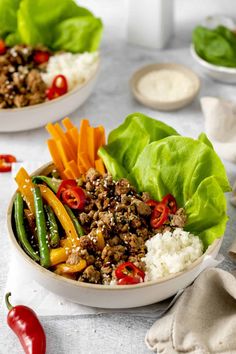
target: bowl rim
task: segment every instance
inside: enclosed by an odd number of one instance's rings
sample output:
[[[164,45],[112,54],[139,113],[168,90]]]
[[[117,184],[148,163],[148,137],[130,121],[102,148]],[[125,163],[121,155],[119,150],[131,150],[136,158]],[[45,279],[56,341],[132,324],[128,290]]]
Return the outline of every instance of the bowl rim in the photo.
[[[164,62],[160,63],[154,63],[146,65],[140,68],[133,73],[131,78],[129,82],[130,87],[133,94],[139,101],[148,106],[154,106],[162,108],[164,105],[166,108],[171,107],[175,105],[181,106],[186,104],[194,98],[199,92],[201,84],[200,79],[196,73],[188,67],[182,64],[171,62]],[[183,98],[170,101],[154,100],[146,97],[142,95],[138,89],[138,83],[141,78],[146,74],[152,71],[159,70],[163,69],[176,70],[183,73],[187,74],[188,78],[193,82],[195,86],[193,92],[191,92]]]
[[[7,219],[8,237],[12,245],[28,264],[34,267],[37,271],[41,272],[45,276],[50,279],[50,278],[66,284],[70,285],[74,287],[81,287],[89,289],[104,290],[112,291],[116,290],[120,291],[124,291],[128,289],[133,289],[142,288],[165,283],[174,279],[176,279],[190,272],[199,265],[201,264],[206,256],[210,256],[211,254],[219,245],[222,242],[223,236],[220,237],[213,242],[207,249],[202,256],[197,259],[182,271],[177,273],[171,274],[165,277],[155,280],[144,282],[138,284],[121,286],[117,285],[112,285],[92,284],[66,278],[55,273],[43,267],[39,264],[33,261],[23,249],[18,242],[15,235],[13,231],[12,224],[13,204],[16,196],[17,190],[13,193],[9,205],[7,209]],[[36,175],[45,173],[46,170],[50,170],[54,168],[53,161],[45,164],[30,174],[31,177]]]
[[[67,93],[52,100],[50,100],[40,103],[33,105],[23,107],[15,108],[0,108],[0,113],[5,113],[7,114],[11,112],[17,113],[18,112],[22,112],[36,109],[57,103],[58,101],[62,101],[73,95],[88,86],[91,81],[96,77],[100,69],[101,65],[101,57],[99,53],[98,52],[98,56],[96,68],[92,75],[81,85],[78,82],[72,90],[68,91]]]
[[[196,51],[193,43],[191,43],[190,47],[190,51],[192,55],[193,58],[200,64],[206,68],[209,69],[213,70],[217,72],[224,73],[232,74],[236,74],[236,66],[235,68],[220,66],[213,64],[207,61],[200,57]]]

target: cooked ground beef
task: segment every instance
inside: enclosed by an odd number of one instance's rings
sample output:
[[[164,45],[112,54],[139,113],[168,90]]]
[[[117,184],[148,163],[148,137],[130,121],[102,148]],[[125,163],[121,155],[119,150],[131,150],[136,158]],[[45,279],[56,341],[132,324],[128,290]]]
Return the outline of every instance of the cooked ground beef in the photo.
[[[46,85],[42,79],[40,73],[43,69],[42,63],[40,66],[33,60],[34,50],[32,47],[23,45],[17,45],[7,49],[6,53],[0,56],[0,108],[7,108],[22,107],[36,104],[44,102],[46,98],[45,92],[46,90]],[[41,49],[45,50],[45,48],[37,48]]]
[[[87,172],[85,181],[80,180],[80,185],[84,190],[86,194],[86,204],[83,211],[77,213],[77,217],[85,232],[84,236],[80,237],[80,246],[76,248],[66,261],[70,264],[77,264],[81,258],[86,260],[87,264],[86,268],[79,276],[78,281],[101,284],[109,284],[115,277],[114,271],[121,263],[129,261],[133,263],[142,270],[145,270],[145,264],[141,259],[145,256],[146,250],[145,241],[151,237],[159,231],[163,231],[167,227],[182,227],[186,221],[186,217],[183,209],[179,209],[175,215],[171,215],[168,224],[162,226],[161,230],[153,230],[150,225],[150,217],[153,210],[145,202],[150,199],[149,193],[138,194],[128,180],[124,178],[116,182],[112,178],[109,174],[102,176],[94,169],[91,169]],[[105,243],[103,247],[99,244],[98,233],[102,233]]]

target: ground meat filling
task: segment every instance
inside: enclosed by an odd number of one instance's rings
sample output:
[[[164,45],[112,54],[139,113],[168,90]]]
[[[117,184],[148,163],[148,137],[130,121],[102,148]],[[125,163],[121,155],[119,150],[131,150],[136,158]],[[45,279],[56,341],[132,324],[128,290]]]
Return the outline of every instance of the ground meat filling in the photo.
[[[0,56],[0,108],[7,108],[22,107],[36,104],[44,102],[46,98],[45,93],[46,89],[46,85],[42,79],[40,73],[43,69],[42,65],[38,65],[33,61],[34,50],[31,46],[17,45],[11,48],[8,48],[5,54]]]
[[[147,252],[145,242],[159,231],[153,230],[150,225],[150,217],[153,210],[145,203],[150,199],[150,195],[146,192],[141,195],[136,192],[134,188],[127,179],[123,178],[116,182],[109,174],[102,176],[94,169],[91,169],[87,172],[85,181],[80,180],[79,184],[84,190],[86,194],[86,204],[83,211],[78,213],[77,217],[85,232],[85,236],[80,237],[80,246],[68,257],[67,264],[77,264],[81,258],[86,260],[87,264],[86,268],[80,275],[78,279],[80,281],[99,284],[108,284],[115,279],[114,271],[121,263],[129,261],[135,264],[136,266],[145,271],[145,265],[142,259]],[[172,216],[167,226],[163,226],[161,232],[165,228],[183,227],[186,221],[186,217],[183,209],[179,209],[176,214]],[[105,243],[102,247],[100,246],[98,236],[100,232],[103,236]]]
[[[141,260],[144,256],[146,252],[145,242],[154,234],[149,222],[151,212],[151,208],[143,201],[142,195],[138,194],[128,180],[124,178],[116,182],[113,179],[109,174],[102,176],[94,169],[90,169],[86,175],[86,180],[80,183],[81,187],[85,190],[87,197],[86,205],[83,211],[77,215],[80,223],[83,227],[86,235],[80,238],[80,245],[76,252],[70,255],[67,261],[70,264],[76,264],[82,258],[86,260],[88,266],[79,277],[79,281],[102,284],[109,284],[114,277],[114,271],[118,265],[129,260],[144,271],[144,264]],[[98,232],[102,233],[105,243],[104,247],[101,250],[98,240]],[[144,201],[148,198],[144,193]]]

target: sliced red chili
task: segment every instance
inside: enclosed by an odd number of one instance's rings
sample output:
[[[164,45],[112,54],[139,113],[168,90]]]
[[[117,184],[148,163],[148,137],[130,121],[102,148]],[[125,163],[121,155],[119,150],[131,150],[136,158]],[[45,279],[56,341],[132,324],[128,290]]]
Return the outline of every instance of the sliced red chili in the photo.
[[[154,200],[149,199],[151,200],[146,201],[146,204],[151,207],[156,207],[154,206],[158,205],[159,202],[158,202]]]
[[[81,187],[76,186],[78,187],[74,187],[66,189],[62,192],[62,201],[72,209],[77,209],[82,210],[84,207],[86,199],[85,193],[84,192]]]
[[[58,198],[60,198],[63,191],[64,191],[69,188],[77,187],[77,183],[76,180],[70,179],[66,179],[68,180],[63,180],[59,187],[57,194],[56,194]]]
[[[141,282],[143,282],[142,278],[138,277],[126,276],[122,278],[117,281],[117,285],[128,285],[137,284]]]
[[[55,90],[53,87],[51,87],[46,90],[46,95],[49,100],[52,100],[60,96]]]
[[[168,207],[163,203],[158,203],[153,210],[151,216],[150,225],[151,223],[152,228],[156,229],[160,227],[168,220],[168,216],[170,213],[170,211]]]
[[[0,172],[10,172],[12,168],[12,163],[17,161],[15,157],[16,156],[10,155],[0,155]]]
[[[52,87],[56,93],[60,96],[63,95],[68,92],[68,85],[66,77],[63,75],[60,74],[56,76],[55,77],[52,83]]]
[[[171,214],[175,214],[177,210],[177,204],[176,200],[171,194],[167,194],[164,198],[163,196],[162,203],[164,203],[170,210]]]
[[[116,268],[115,273],[116,276],[118,280],[120,280],[127,277],[132,278],[138,278],[140,279],[139,283],[140,282],[144,281],[145,275],[144,271],[143,271],[137,267],[131,262],[125,262]],[[137,283],[137,280],[136,282]]]
[[[36,50],[33,57],[34,62],[38,64],[42,64],[48,62],[48,61],[50,57],[50,53],[46,51]]]
[[[0,55],[1,55],[5,54],[7,50],[6,45],[3,39],[0,39]]]

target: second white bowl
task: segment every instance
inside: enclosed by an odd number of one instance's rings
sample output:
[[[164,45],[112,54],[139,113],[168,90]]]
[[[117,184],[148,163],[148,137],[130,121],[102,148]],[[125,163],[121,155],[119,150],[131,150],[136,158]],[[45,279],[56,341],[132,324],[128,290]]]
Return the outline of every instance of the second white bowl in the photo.
[[[43,126],[50,122],[56,121],[72,112],[86,101],[92,92],[98,77],[100,66],[100,60],[95,73],[81,86],[77,86],[66,94],[56,99],[39,104],[26,107],[18,108],[0,109],[0,132],[14,132],[35,129]]]

